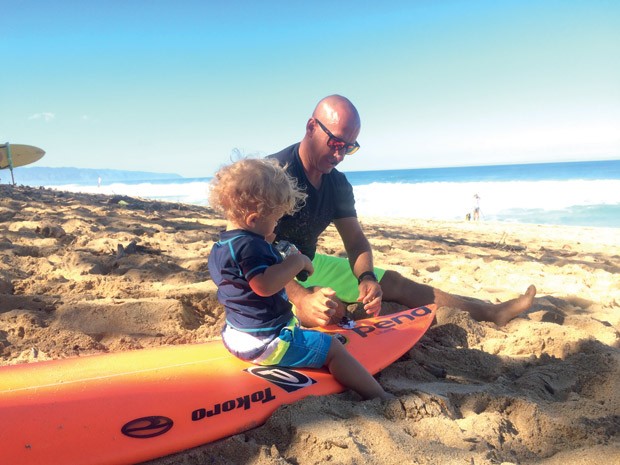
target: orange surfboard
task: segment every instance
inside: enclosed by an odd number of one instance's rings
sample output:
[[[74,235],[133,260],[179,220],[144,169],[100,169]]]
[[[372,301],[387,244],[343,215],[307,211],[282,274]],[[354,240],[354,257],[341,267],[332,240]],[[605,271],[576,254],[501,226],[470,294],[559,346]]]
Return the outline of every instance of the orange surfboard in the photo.
[[[327,395],[345,390],[326,370],[261,367],[243,362],[228,353],[220,340],[207,343],[165,347],[0,367],[0,463],[13,465],[28,464],[64,465],[115,464],[135,463],[163,456],[239,433],[264,423],[279,406],[291,403],[310,395]],[[358,321],[352,329],[328,326],[322,330],[345,340],[347,349],[373,374],[389,365],[413,347],[434,320],[435,306],[428,306]]]

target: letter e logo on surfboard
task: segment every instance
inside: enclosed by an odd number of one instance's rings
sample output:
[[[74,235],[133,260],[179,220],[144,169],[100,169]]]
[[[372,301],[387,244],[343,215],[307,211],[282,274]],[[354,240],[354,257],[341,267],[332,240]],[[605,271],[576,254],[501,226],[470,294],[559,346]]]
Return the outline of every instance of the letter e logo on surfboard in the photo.
[[[127,423],[122,427],[121,432],[125,435],[134,438],[142,439],[155,437],[164,434],[172,428],[173,422],[170,418],[162,416],[150,416],[148,417],[144,417],[133,420]]]
[[[288,368],[280,367],[254,366],[244,370],[253,375],[266,380],[272,383],[290,393],[298,390],[302,388],[310,386],[317,382],[304,374]]]

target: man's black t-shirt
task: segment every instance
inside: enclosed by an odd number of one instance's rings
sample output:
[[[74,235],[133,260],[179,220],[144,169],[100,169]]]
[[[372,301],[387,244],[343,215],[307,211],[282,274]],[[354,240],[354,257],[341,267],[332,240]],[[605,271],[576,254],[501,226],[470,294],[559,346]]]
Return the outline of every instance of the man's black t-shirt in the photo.
[[[275,154],[269,156],[277,159],[282,166],[287,166],[288,173],[297,179],[299,188],[308,194],[304,207],[293,215],[286,215],[280,220],[276,229],[276,240],[285,240],[291,242],[304,254],[313,259],[315,254],[318,238],[331,222],[336,219],[356,217],[355,202],[352,187],[344,174],[334,169],[328,174],[323,175],[320,189],[318,190],[307,180],[299,154],[299,142]]]

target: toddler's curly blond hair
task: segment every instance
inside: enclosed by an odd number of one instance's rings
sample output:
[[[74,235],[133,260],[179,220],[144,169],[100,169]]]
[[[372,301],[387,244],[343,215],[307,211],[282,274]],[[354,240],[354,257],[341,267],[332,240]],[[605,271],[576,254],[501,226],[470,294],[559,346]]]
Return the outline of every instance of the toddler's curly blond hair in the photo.
[[[216,173],[210,184],[209,203],[211,207],[223,213],[229,221],[243,222],[248,214],[256,212],[261,216],[266,216],[273,213],[292,214],[302,207],[307,195],[298,188],[296,179],[288,174],[275,159],[246,158],[223,167]]]

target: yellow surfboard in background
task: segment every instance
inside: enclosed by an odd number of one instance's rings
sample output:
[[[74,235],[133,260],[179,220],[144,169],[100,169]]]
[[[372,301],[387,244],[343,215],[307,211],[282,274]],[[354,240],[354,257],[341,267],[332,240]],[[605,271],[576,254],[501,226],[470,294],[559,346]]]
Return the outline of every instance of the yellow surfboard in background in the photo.
[[[37,147],[28,145],[18,144],[7,144],[0,144],[0,169],[13,168],[27,165],[35,162],[42,158],[45,155],[45,151]],[[9,161],[9,154],[11,158]]]

